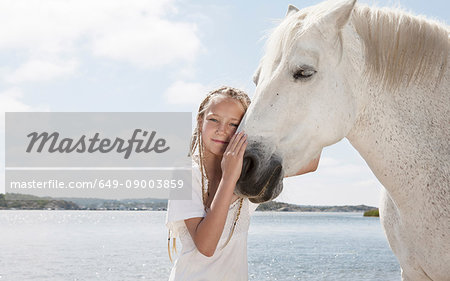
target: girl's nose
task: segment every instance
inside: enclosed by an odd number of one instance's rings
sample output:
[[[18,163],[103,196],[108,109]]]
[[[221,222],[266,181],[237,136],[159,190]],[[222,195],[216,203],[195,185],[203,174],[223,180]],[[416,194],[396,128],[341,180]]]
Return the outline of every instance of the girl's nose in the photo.
[[[216,133],[220,133],[222,134],[226,133],[226,125],[222,124],[220,124],[217,128]]]

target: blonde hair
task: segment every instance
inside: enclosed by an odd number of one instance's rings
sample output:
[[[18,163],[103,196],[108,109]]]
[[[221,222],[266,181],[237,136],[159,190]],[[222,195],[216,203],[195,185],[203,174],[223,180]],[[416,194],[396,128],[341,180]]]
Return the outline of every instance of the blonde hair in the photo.
[[[204,99],[200,104],[198,111],[196,121],[197,119],[197,124],[191,139],[191,147],[190,151],[189,156],[192,156],[195,152],[195,150],[199,145],[201,133],[200,124],[200,120],[204,118],[204,115],[213,98],[220,95],[234,99],[239,101],[243,107],[245,112],[250,104],[250,99],[246,93],[238,89],[226,86],[223,86],[219,88],[208,93]]]
[[[197,115],[197,124],[195,129],[191,138],[191,144],[189,156],[193,157],[198,147],[198,159],[196,159],[200,167],[201,174],[202,196],[203,204],[206,211],[206,201],[209,195],[209,186],[205,187],[204,177],[205,179],[206,175],[204,164],[204,152],[202,140],[200,121],[204,119],[204,115],[214,97],[222,96],[234,99],[240,102],[243,107],[245,112],[248,108],[251,102],[249,97],[245,92],[235,88],[227,86],[223,86],[208,93],[204,99],[200,104]],[[243,202],[243,198],[240,198],[240,203],[230,235],[222,248],[226,246],[230,240],[234,232],[235,227],[239,217]],[[170,229],[169,231],[168,246],[169,257],[172,262],[170,246]],[[176,254],[176,237],[173,240],[173,249]]]

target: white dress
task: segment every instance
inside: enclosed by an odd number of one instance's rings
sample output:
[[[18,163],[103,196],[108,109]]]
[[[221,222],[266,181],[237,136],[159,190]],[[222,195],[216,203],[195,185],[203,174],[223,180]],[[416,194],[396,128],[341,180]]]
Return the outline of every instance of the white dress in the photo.
[[[184,222],[185,219],[196,217],[204,217],[206,214],[204,210],[202,198],[201,175],[199,165],[193,161],[192,172],[192,200],[169,200],[166,221],[166,225],[172,232],[172,238],[177,236],[181,240],[182,248],[175,262],[168,281],[181,280],[186,281],[229,280],[233,281],[248,280],[247,243],[247,237],[250,219],[250,215],[254,212],[258,205],[250,202],[247,198],[244,199],[240,215],[232,237],[228,244],[222,249],[230,234],[239,206],[240,199],[238,199],[230,205],[224,229],[215,252],[212,257],[205,256],[198,251]],[[205,176],[205,185],[207,184],[207,180]]]

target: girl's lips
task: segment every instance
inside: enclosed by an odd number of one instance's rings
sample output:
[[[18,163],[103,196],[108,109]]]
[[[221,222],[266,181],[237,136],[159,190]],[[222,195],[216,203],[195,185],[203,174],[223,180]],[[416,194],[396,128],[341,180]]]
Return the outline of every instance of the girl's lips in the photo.
[[[226,144],[229,142],[226,142],[218,140],[212,139],[213,141],[219,143]]]

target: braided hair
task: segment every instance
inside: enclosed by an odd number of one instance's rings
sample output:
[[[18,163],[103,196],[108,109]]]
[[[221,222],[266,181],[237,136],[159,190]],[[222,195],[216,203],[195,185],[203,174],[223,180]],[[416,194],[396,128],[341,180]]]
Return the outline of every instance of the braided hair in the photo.
[[[206,211],[206,201],[209,195],[209,187],[205,187],[204,177],[205,179],[204,156],[204,150],[202,141],[201,122],[204,118],[204,115],[208,108],[212,99],[217,96],[225,96],[239,101],[243,107],[245,112],[249,107],[251,100],[245,92],[235,88],[227,86],[223,86],[208,93],[204,99],[200,104],[197,115],[197,124],[192,136],[190,150],[188,156],[194,156],[196,150],[198,147],[198,159],[194,159],[199,163],[201,174],[202,194],[203,204]],[[243,202],[243,198],[241,198],[239,207],[230,235],[222,248],[226,246],[230,240],[234,232],[235,227],[239,217]],[[169,232],[168,245],[169,257],[172,262],[170,247],[170,230]],[[173,248],[176,253],[176,243],[174,237],[173,244]]]

